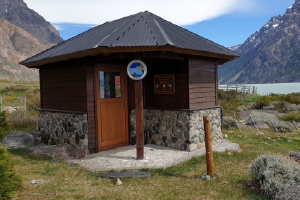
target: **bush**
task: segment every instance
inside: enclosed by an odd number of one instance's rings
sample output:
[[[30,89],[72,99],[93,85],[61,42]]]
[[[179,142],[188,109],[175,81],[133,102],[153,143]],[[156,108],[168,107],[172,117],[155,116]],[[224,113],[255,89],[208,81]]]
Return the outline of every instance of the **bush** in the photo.
[[[27,127],[36,127],[38,118],[38,113],[34,111],[25,113],[27,114],[24,117],[24,111],[20,110],[14,112],[9,115],[9,121],[12,127],[12,128]]]
[[[223,117],[223,122],[222,127],[228,129],[230,127],[237,127],[237,125],[235,119],[234,119],[230,117]]]
[[[218,97],[221,101],[222,100],[229,102],[237,102],[238,96],[242,93],[235,91],[237,90],[222,91],[224,90],[218,90]]]
[[[280,119],[284,121],[288,121],[292,122],[293,121],[300,122],[300,112],[293,112],[286,114],[280,117]]]
[[[300,166],[296,162],[278,155],[262,155],[254,160],[251,164],[251,166],[249,169],[250,175],[253,182],[261,191],[266,197],[272,198],[278,193],[282,192],[291,186],[300,185]]]
[[[283,132],[291,132],[292,130],[292,128],[288,125],[283,122],[279,122],[279,123],[275,125],[278,130],[278,131]]]
[[[280,112],[284,112],[285,111],[286,103],[284,101],[280,101],[276,104],[275,105],[276,110],[278,110]]]
[[[5,137],[9,134],[11,130],[10,131],[10,126],[8,122],[7,121],[7,116],[5,111],[4,111],[0,113],[0,141],[1,143],[4,138]]]
[[[1,184],[0,191],[0,199],[12,198],[17,196],[17,192],[18,188],[22,185],[22,177],[18,175],[16,175],[16,172],[14,168],[14,163],[11,157],[8,153],[6,147],[1,145],[1,142],[0,145],[0,186]]]
[[[300,185],[296,186],[292,186],[288,188],[282,192],[276,195],[275,200],[286,200],[291,199],[289,200],[297,199],[299,200],[300,198]]]
[[[296,105],[300,104],[300,98],[295,96],[294,94],[287,94],[285,98],[286,101],[292,104],[298,104]]]
[[[253,107],[256,109],[262,109],[264,107],[268,106],[272,101],[272,99],[271,98],[267,96],[263,96],[263,97],[254,103]]]

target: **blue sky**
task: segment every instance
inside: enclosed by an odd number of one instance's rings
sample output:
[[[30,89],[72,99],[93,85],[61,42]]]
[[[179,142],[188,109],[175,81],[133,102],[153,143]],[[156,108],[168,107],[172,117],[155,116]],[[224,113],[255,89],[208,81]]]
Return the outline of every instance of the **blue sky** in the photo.
[[[36,11],[57,28],[62,38],[66,40],[102,23],[147,10],[189,30],[201,36],[211,40],[226,47],[236,45],[244,42],[249,36],[257,31],[274,16],[285,13],[287,8],[293,5],[295,0],[196,0],[187,0],[183,1],[175,0],[153,0],[149,1],[137,0],[77,0],[24,0],[28,7]]]

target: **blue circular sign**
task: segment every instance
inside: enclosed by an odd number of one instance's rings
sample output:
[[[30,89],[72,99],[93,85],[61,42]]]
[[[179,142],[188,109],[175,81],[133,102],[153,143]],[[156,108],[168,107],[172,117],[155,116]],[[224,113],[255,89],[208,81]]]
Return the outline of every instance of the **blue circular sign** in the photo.
[[[134,80],[141,80],[146,76],[147,72],[147,67],[144,62],[143,62],[139,60],[134,60],[130,62],[127,67],[127,73],[130,78]]]

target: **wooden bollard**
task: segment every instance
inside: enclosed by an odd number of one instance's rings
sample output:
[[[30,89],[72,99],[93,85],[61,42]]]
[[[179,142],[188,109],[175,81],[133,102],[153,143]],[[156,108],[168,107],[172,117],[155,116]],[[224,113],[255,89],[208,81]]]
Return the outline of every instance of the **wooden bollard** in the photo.
[[[211,126],[211,125],[210,121],[209,116],[203,116],[204,126],[205,133],[205,137],[206,155],[207,171],[207,175],[211,176],[210,177],[214,176],[214,167],[213,158],[212,143]]]

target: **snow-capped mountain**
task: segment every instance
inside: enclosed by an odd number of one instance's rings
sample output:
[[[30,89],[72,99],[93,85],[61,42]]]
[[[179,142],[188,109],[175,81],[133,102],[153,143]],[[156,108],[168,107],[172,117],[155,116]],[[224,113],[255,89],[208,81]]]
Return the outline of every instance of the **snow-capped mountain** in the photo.
[[[300,0],[296,0],[293,6],[287,8],[286,12],[283,16],[279,15],[271,18],[271,20],[264,25],[261,29],[253,34],[242,44],[228,48],[242,55],[240,58],[219,67],[219,82],[223,84],[226,83],[264,83],[287,82],[300,82]]]

